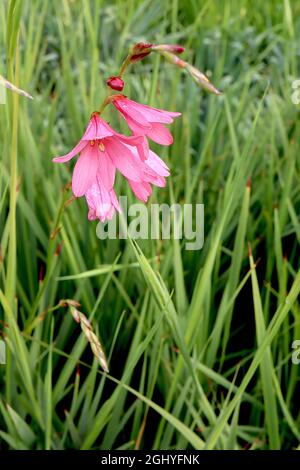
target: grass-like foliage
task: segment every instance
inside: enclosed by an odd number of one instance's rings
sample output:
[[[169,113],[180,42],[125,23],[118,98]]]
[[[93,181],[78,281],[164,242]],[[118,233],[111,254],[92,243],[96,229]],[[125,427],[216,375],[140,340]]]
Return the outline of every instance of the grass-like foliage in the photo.
[[[0,104],[0,327],[7,349],[6,365],[0,365],[0,444],[3,449],[290,449],[300,447],[299,378],[300,365],[292,363],[293,342],[300,339],[299,283],[300,227],[299,105],[292,103],[292,81],[299,78],[300,5],[297,1],[125,0],[104,1],[14,0],[0,2],[0,74],[15,86],[32,94],[34,101],[7,90],[5,104]],[[174,145],[158,149],[172,171],[165,189],[154,190],[150,203],[205,203],[205,238],[203,250],[187,252],[184,240],[99,240],[96,235],[96,222],[89,222],[84,198],[70,201],[71,165],[54,165],[51,157],[65,153],[79,141],[92,109],[98,109],[106,93],[105,79],[116,72],[130,45],[140,41],[185,45],[185,58],[202,70],[223,93],[221,97],[208,94],[196,87],[186,75],[155,54],[134,65],[127,73],[125,94],[142,103],[183,113],[173,125]],[[110,372],[105,374],[92,351],[86,335],[74,320],[68,299],[81,304],[79,310],[87,317],[106,354]],[[106,109],[103,117],[116,127],[126,128],[116,112]],[[117,192],[135,201],[125,180],[117,179]]]

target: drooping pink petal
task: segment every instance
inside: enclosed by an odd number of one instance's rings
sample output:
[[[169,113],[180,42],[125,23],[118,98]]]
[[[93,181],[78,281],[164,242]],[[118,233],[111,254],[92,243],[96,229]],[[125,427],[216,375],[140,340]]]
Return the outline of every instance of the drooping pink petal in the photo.
[[[104,217],[102,217],[101,222],[105,222],[107,220],[111,220],[113,217],[115,213],[115,209],[112,204],[110,207],[110,208]]]
[[[124,142],[126,146],[131,152],[137,160],[138,165],[139,161],[143,162],[148,159],[150,150],[149,145],[147,139],[143,136],[138,136],[142,139],[141,140],[139,144],[134,146],[128,146],[128,145],[127,141],[124,141]]]
[[[149,183],[153,184],[160,187],[164,187],[166,183],[165,176],[169,176],[169,170],[166,164],[151,150],[149,150],[148,158],[144,161],[140,161],[139,165],[142,175],[142,182]],[[138,149],[133,147],[132,149],[132,153],[135,159],[139,162],[139,153]]]
[[[142,161],[144,161],[148,159],[150,150],[147,138],[143,137],[143,139],[142,143],[137,145],[137,149],[139,156]]]
[[[146,127],[141,125],[132,119],[129,115],[123,114],[122,115],[126,121],[126,122],[128,126],[135,135],[140,136],[146,135],[151,128],[151,127],[150,123],[149,126]]]
[[[138,154],[141,160],[143,161],[147,159],[149,155],[149,145],[147,139],[142,135],[136,135],[130,136],[128,137],[120,134],[116,134],[120,141],[124,143],[124,144],[133,148],[131,149],[135,154],[135,149],[137,149]]]
[[[94,220],[97,218],[102,222],[109,220],[114,216],[115,210],[120,211],[120,207],[116,196],[114,190],[108,191],[105,188],[101,183],[100,178],[97,177],[94,183],[88,190],[86,194],[86,199],[89,209],[88,216],[89,220]]]
[[[103,191],[99,185],[97,181],[88,189],[86,195],[86,199],[89,209],[88,216],[89,220],[95,220],[96,218],[103,219],[105,218],[111,207],[109,195],[108,191]]]
[[[158,176],[157,177],[154,183],[153,184],[158,187],[161,187],[162,188],[166,186],[166,179],[164,177]]]
[[[96,114],[94,114],[91,118],[89,122],[88,126],[81,140],[89,141],[98,140],[114,135],[114,130],[102,119]]]
[[[128,181],[130,185],[130,186],[136,197],[146,203],[148,199],[152,192],[152,190],[151,186],[148,182],[144,182],[138,183],[130,180]]]
[[[145,163],[159,175],[165,177],[170,175],[170,172],[168,167],[165,163],[156,153],[151,150],[149,150],[149,156]]]
[[[127,98],[125,98],[126,109],[123,103],[121,106],[127,110],[125,111],[130,117],[136,121],[141,122],[134,116],[142,115],[149,123],[154,122],[158,122],[162,123],[169,124],[173,122],[173,118],[182,115],[178,112],[172,112],[164,110],[151,107],[134,101]]]
[[[98,154],[99,150],[97,145],[92,145],[88,144],[83,150],[74,168],[72,180],[72,189],[75,196],[78,197],[82,196],[86,193],[88,189],[95,181],[99,163]]]
[[[127,121],[127,116],[128,117],[134,121],[138,126],[143,127],[146,129],[151,127],[150,126],[148,120],[143,115],[141,112],[132,106],[131,101],[126,98],[122,96],[119,97],[114,99],[112,102],[119,111],[120,111],[125,117]]]
[[[79,142],[70,152],[65,155],[53,158],[53,161],[59,163],[64,163],[70,160],[75,156],[81,152],[87,144],[87,141],[91,141],[98,140],[114,135],[114,130],[102,119],[95,113],[91,118],[84,134]]]
[[[173,122],[174,118],[180,116],[181,113],[162,110],[138,103],[122,95],[115,95],[112,101],[112,103],[121,114],[123,116],[132,132],[137,135],[146,135],[155,142],[164,145],[170,145],[174,142],[172,136],[168,129],[163,126],[163,124],[169,124]],[[141,153],[141,158],[143,161],[143,157]]]
[[[165,177],[161,176],[152,169],[147,165],[145,165],[145,168],[143,174],[143,181],[146,182],[147,182],[159,187],[163,187],[167,184],[166,183]]]
[[[111,190],[110,192],[110,196],[113,207],[119,212],[121,212],[121,207],[117,198],[116,194],[114,190]]]
[[[173,143],[173,139],[172,135],[168,129],[163,125],[159,123],[152,123],[151,128],[148,132],[147,130],[147,135],[150,139],[159,144],[164,145],[170,145]]]
[[[144,141],[144,139],[142,135],[136,135],[126,136],[122,134],[115,132],[115,134],[114,134],[119,140],[127,145],[131,146],[135,146],[142,145]]]
[[[113,163],[120,172],[127,178],[133,181],[140,182],[142,181],[142,174],[139,162],[135,156],[132,150],[127,146],[116,139],[112,138],[106,138],[105,141],[105,145],[106,151]]]
[[[62,156],[59,156],[52,159],[53,162],[62,163],[68,162],[70,160],[75,156],[81,152],[87,144],[87,142],[81,140],[70,152]]]
[[[99,154],[99,157],[98,176],[102,183],[109,192],[113,187],[115,179],[115,176],[116,168],[111,159],[105,151],[100,150],[98,156]]]

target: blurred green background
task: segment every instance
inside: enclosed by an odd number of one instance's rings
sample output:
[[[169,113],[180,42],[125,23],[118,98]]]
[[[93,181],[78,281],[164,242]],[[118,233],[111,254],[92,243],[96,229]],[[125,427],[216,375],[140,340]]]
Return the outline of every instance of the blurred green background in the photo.
[[[33,102],[7,91],[7,103],[0,106],[0,326],[7,350],[7,364],[0,366],[0,445],[2,449],[300,449],[299,365],[292,363],[293,342],[300,339],[299,275],[300,231],[299,105],[292,103],[293,81],[300,78],[300,4],[290,0],[251,1],[157,0],[100,1],[63,0],[1,1],[0,12],[1,75],[34,95]],[[185,251],[185,240],[138,240],[136,245],[128,240],[99,240],[96,235],[96,222],[88,222],[84,198],[65,204],[72,192],[64,186],[71,180],[72,165],[54,165],[51,157],[65,153],[78,142],[92,111],[98,108],[105,95],[105,78],[116,73],[130,46],[139,41],[180,44],[187,48],[183,58],[198,66],[224,94],[218,98],[199,89],[190,78],[154,54],[128,69],[125,94],[142,103],[183,113],[172,126],[174,144],[169,148],[152,146],[172,169],[166,188],[155,190],[149,203],[205,203],[205,241],[202,251]],[[80,310],[90,319],[108,357],[110,373],[105,375],[68,307],[59,302],[65,298],[81,302]],[[126,126],[109,107],[103,117],[125,133]],[[117,178],[117,192],[135,201],[124,179]]]

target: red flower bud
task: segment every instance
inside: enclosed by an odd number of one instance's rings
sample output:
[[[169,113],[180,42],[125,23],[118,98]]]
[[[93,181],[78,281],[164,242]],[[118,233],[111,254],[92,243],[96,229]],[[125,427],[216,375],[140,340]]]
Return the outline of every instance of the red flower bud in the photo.
[[[130,61],[131,63],[136,62],[141,60],[145,57],[150,54],[151,51],[147,52],[139,54],[135,54],[131,56]]]
[[[170,46],[170,51],[174,53],[179,54],[183,53],[185,50],[186,49],[182,46],[178,45],[172,45],[174,46]]]
[[[153,45],[150,43],[142,43],[142,42],[134,45],[132,49],[132,54],[130,58],[130,61],[131,63],[136,62],[143,59],[145,57],[151,53],[152,47]]]
[[[146,52],[146,50],[151,49],[151,47],[154,45],[150,43],[143,43],[141,42],[134,45],[132,50],[133,54],[142,53],[142,52]]]
[[[152,50],[155,51],[163,51],[170,52],[176,54],[180,54],[184,52],[185,50],[185,48],[179,45],[172,45],[166,44],[162,44],[160,45],[156,45],[152,47]]]
[[[111,89],[119,91],[122,91],[124,87],[124,82],[120,77],[116,76],[112,76],[107,79],[106,83]]]

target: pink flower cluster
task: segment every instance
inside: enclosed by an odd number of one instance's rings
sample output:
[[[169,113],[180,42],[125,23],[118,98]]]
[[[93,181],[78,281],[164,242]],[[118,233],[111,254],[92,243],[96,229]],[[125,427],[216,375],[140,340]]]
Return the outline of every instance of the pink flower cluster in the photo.
[[[53,158],[54,162],[63,163],[67,162],[80,153],[74,168],[72,180],[72,190],[76,197],[85,196],[89,210],[88,215],[89,220],[98,219],[103,222],[112,218],[115,212],[121,209],[114,188],[116,169],[125,177],[137,198],[146,202],[151,194],[153,186],[164,187],[166,183],[166,177],[170,175],[168,166],[149,148],[147,137],[158,144],[165,145],[170,145],[173,141],[172,135],[165,125],[172,123],[174,118],[180,115],[180,113],[161,110],[137,103],[120,94],[121,95],[112,95],[110,101],[126,121],[133,135],[128,137],[117,132],[113,129],[96,112],[92,115],[87,128],[79,143],[68,154]]]

